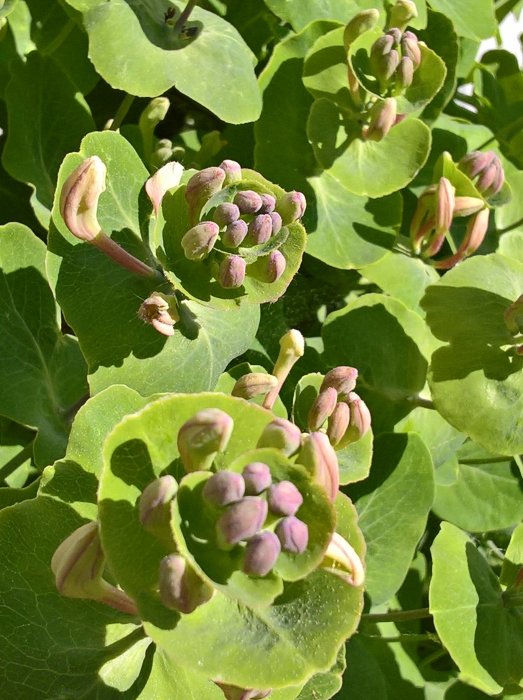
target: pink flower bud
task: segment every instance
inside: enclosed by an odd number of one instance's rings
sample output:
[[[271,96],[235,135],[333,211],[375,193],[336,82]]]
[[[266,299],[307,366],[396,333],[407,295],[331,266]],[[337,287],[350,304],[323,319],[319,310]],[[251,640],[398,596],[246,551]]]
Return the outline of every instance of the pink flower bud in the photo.
[[[247,540],[254,536],[262,527],[267,516],[268,508],[266,501],[258,497],[246,496],[241,500],[229,506],[216,523],[217,542],[219,547],[226,550],[231,548],[243,540]]]
[[[281,216],[277,211],[276,213],[275,211],[270,213],[272,225],[272,235],[276,235],[281,230],[282,226],[282,220]]]
[[[411,59],[407,56],[403,56],[400,60],[397,67],[395,72],[396,84],[399,88],[406,89],[412,84],[414,72],[414,65]]]
[[[97,208],[100,195],[105,191],[106,167],[98,156],[92,156],[83,161],[67,178],[62,188],[60,199],[60,212],[69,230],[78,238],[87,242],[92,242],[102,232],[97,219]]]
[[[266,243],[270,238],[272,234],[273,221],[270,214],[259,214],[252,219],[248,226],[248,239],[250,243],[259,244]]]
[[[287,552],[297,554],[301,554],[306,550],[308,543],[308,528],[306,524],[294,516],[289,516],[282,519],[276,527],[275,532],[280,541],[282,549]]]
[[[191,222],[196,222],[198,215],[204,204],[209,200],[211,196],[221,190],[226,176],[224,171],[218,167],[208,167],[198,172],[191,177],[187,183],[185,197],[189,207],[190,218]]]
[[[371,416],[368,408],[363,400],[355,393],[351,392],[348,398],[350,413],[349,432],[350,442],[354,442],[358,440],[366,434],[370,428],[371,424]]]
[[[165,475],[156,479],[147,486],[143,491],[138,501],[139,513],[139,518],[141,523],[144,527],[154,529],[167,524],[170,518],[170,504],[175,497],[178,489],[178,485],[174,477],[170,475]]]
[[[240,212],[238,206],[230,202],[225,202],[218,205],[214,211],[213,216],[214,222],[221,228],[227,226],[240,218]]]
[[[212,505],[219,507],[223,507],[238,501],[244,496],[245,490],[245,483],[243,477],[238,473],[225,470],[222,470],[215,473],[206,483],[202,491],[202,495],[205,500]]]
[[[310,431],[314,431],[319,430],[335,409],[338,397],[337,390],[333,387],[327,387],[318,394],[311,407],[308,414],[308,427]]]
[[[241,287],[245,279],[246,263],[242,257],[237,255],[231,255],[223,259],[220,265],[217,278],[220,285],[225,288],[230,289]]]
[[[251,190],[243,190],[236,193],[233,201],[239,208],[241,214],[253,214],[259,211],[263,204],[261,197],[258,193]]]
[[[184,250],[185,256],[190,260],[194,260],[199,261],[204,259],[210,252],[214,246],[219,234],[219,228],[216,223],[209,221],[204,221],[191,228],[186,232],[181,240],[181,244]]]
[[[320,393],[330,387],[333,387],[340,395],[344,397],[348,396],[350,392],[354,390],[358,376],[358,369],[348,366],[338,366],[326,373],[320,388]]]
[[[401,42],[402,55],[411,59],[415,69],[421,64],[421,51],[419,45],[418,39],[414,33],[406,30],[403,34]]]
[[[262,194],[261,196],[262,202],[262,206],[259,211],[259,214],[270,214],[274,212],[276,201],[275,197],[269,194]]]
[[[388,98],[377,102],[370,111],[370,120],[366,135],[367,140],[381,141],[395,124],[397,113],[397,104],[395,98]]]
[[[237,161],[227,159],[222,162],[219,167],[225,172],[225,179],[223,185],[224,187],[229,185],[233,183],[241,181],[242,177],[242,170],[240,165]]]
[[[265,427],[257,443],[257,447],[272,447],[281,450],[285,455],[290,456],[298,450],[301,440],[301,433],[300,429],[288,420],[280,418],[276,418]]]
[[[305,466],[312,475],[316,483],[323,487],[331,501],[335,500],[337,496],[339,485],[339,467],[336,454],[327,437],[324,433],[318,432],[312,432],[304,437],[302,443],[300,451],[298,455],[297,462]]]
[[[473,215],[468,222],[464,239],[455,254],[449,257],[434,263],[434,267],[441,269],[450,269],[459,262],[470,255],[478,249],[483,241],[488,230],[489,216],[489,209],[485,208]]]
[[[300,492],[292,482],[286,480],[270,486],[268,493],[268,505],[271,512],[277,515],[288,516],[295,515],[298,510],[303,503],[303,498]]]
[[[173,161],[168,163],[155,172],[153,176],[146,181],[145,188],[147,194],[152,202],[154,215],[157,216],[161,206],[161,203],[167,191],[179,185],[184,169],[181,164]]]
[[[505,179],[503,168],[500,160],[494,151],[473,151],[462,158],[459,164],[459,168],[473,180],[477,177],[476,186],[483,196],[488,197],[498,193],[502,187]]]
[[[248,231],[248,225],[244,220],[240,219],[228,225],[224,233],[222,234],[221,239],[224,245],[229,248],[237,248],[243,241],[247,235]]]
[[[286,268],[286,260],[283,254],[278,250],[273,250],[268,255],[263,257],[265,268],[263,276],[263,281],[270,283],[277,281],[283,274]]]
[[[268,465],[260,462],[253,462],[247,465],[246,465],[242,472],[245,483],[245,493],[248,495],[257,495],[268,489],[272,482],[272,477]]]
[[[344,402],[338,402],[328,421],[327,435],[332,446],[335,447],[341,442],[345,435],[349,426],[350,418],[350,409],[348,404]]]
[[[484,208],[485,204],[484,200],[476,197],[468,196],[456,196],[454,206],[454,216],[459,217],[465,217],[474,214]]]
[[[248,542],[245,551],[243,570],[247,575],[263,577],[271,571],[275,564],[281,551],[281,546],[280,541],[274,533],[269,531],[264,531],[253,536]]]

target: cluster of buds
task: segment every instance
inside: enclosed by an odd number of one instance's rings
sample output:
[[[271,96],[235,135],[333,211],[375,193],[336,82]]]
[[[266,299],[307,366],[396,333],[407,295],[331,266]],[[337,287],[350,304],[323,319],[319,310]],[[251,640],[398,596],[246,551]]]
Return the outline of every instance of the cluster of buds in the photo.
[[[213,274],[223,288],[235,289],[241,287],[248,272],[248,262],[262,258],[263,269],[257,268],[257,277],[271,284],[281,277],[286,267],[286,258],[278,248],[285,242],[286,236],[275,237],[283,231],[286,226],[298,220],[303,216],[306,205],[304,196],[299,192],[289,192],[277,198],[269,192],[250,189],[239,189],[242,178],[242,169],[236,161],[226,160],[217,167],[208,167],[193,175],[187,183],[185,194],[189,209],[189,220],[193,225],[184,235],[181,242],[185,255],[189,260],[202,261],[212,254]],[[225,198],[208,211],[209,219],[198,221],[202,209],[212,197],[225,190]],[[268,244],[266,249],[256,248]]]
[[[494,151],[479,152],[481,151],[474,151],[467,154],[459,161],[458,165],[459,169],[467,175],[475,184],[476,189],[480,192],[483,197],[488,198],[498,193],[501,189],[505,181],[504,171],[500,160]]]
[[[326,433],[331,445],[339,448],[358,440],[366,434],[370,428],[371,418],[368,408],[362,399],[354,392],[358,375],[357,369],[347,366],[339,366],[328,372],[325,376],[318,395],[310,408],[308,416],[308,428],[312,431],[319,431],[327,422]]]
[[[414,73],[420,65],[422,57],[418,39],[412,31],[402,31],[397,27],[393,27],[376,40],[371,48],[370,55],[371,66],[378,81],[382,92],[399,94],[412,84]]]

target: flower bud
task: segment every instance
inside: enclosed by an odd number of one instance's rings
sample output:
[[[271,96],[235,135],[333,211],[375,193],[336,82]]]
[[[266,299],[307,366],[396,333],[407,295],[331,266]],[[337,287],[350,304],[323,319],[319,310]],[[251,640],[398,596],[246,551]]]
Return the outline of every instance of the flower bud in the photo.
[[[306,524],[294,516],[289,516],[282,519],[275,528],[275,532],[279,540],[284,551],[296,554],[301,554],[306,550],[308,543],[308,528]]]
[[[253,462],[247,465],[246,465],[242,472],[245,484],[245,491],[246,495],[258,495],[270,487],[272,480],[270,469],[266,464],[259,462]]]
[[[390,11],[390,15],[389,24],[394,27],[397,27],[402,30],[408,25],[410,21],[418,16],[418,13],[416,5],[412,0],[396,0],[396,2]]]
[[[330,500],[334,502],[337,496],[339,485],[339,466],[335,451],[331,445],[328,438],[324,433],[318,432],[313,432],[304,436],[297,460],[298,463],[306,467],[308,471],[312,474],[314,481],[324,488]]]
[[[454,202],[454,216],[461,217],[469,216],[479,211],[484,208],[485,204],[484,200],[476,197],[466,196],[456,196]]]
[[[266,501],[258,497],[246,496],[241,500],[229,506],[216,523],[217,543],[220,549],[229,549],[243,540],[247,540],[254,536],[262,527],[267,516],[268,508]]]
[[[280,338],[280,351],[273,370],[273,375],[277,377],[278,381],[278,385],[267,395],[263,403],[263,407],[270,409],[272,408],[283,384],[293,366],[304,353],[305,347],[305,342],[302,334],[297,329],[292,329]]]
[[[139,516],[140,522],[147,530],[152,531],[162,528],[170,522],[170,504],[175,497],[178,489],[178,485],[174,477],[170,475],[164,475],[151,482],[143,491],[138,500]]]
[[[162,167],[150,178],[145,182],[145,190],[153,205],[153,211],[155,216],[157,216],[161,206],[161,203],[167,191],[179,185],[184,169],[181,163],[173,162],[168,163]]]
[[[265,394],[275,387],[276,387],[278,382],[277,378],[270,374],[258,372],[256,373],[248,373],[239,378],[236,382],[231,393],[232,396],[243,398],[248,400],[261,394]]]
[[[223,693],[226,700],[261,700],[270,696],[272,690],[245,689],[216,681],[215,683],[219,686]]]
[[[504,317],[505,325],[511,334],[516,335],[523,332],[523,294],[505,310]]]
[[[308,413],[308,429],[311,431],[319,430],[324,423],[334,410],[336,406],[338,396],[337,391],[334,387],[328,387],[320,392],[314,401]]]
[[[261,194],[262,206],[259,211],[260,214],[269,214],[273,213],[276,205],[276,200],[274,196],[269,194]]]
[[[185,255],[187,259],[199,261],[204,259],[211,251],[218,237],[219,232],[219,228],[216,223],[209,221],[204,221],[191,228],[186,232],[181,240],[181,244],[184,250]]]
[[[261,196],[258,193],[251,190],[244,190],[236,193],[233,201],[239,208],[241,214],[255,214],[262,207],[263,203]]]
[[[405,56],[400,59],[397,69],[395,72],[396,86],[399,88],[406,89],[412,84],[414,72],[414,65],[412,61],[409,57]]]
[[[240,212],[238,206],[230,202],[223,202],[216,207],[213,214],[213,221],[221,228],[227,226],[240,218]]]
[[[174,335],[174,325],[179,319],[176,300],[174,296],[168,296],[154,291],[148,298],[144,300],[139,309],[137,315],[143,321],[150,324],[159,332],[164,335],[169,336]]]
[[[449,269],[465,258],[469,256],[479,248],[484,239],[488,229],[489,217],[489,209],[485,208],[473,215],[468,222],[464,238],[456,253],[449,257],[434,263],[434,267],[438,269]]]
[[[269,531],[264,531],[255,535],[248,541],[245,551],[243,567],[243,572],[252,576],[265,576],[271,571],[275,564],[281,551],[281,546],[280,541],[274,533]]]
[[[415,70],[421,64],[421,52],[417,36],[413,32],[407,31],[402,34],[401,47],[403,57],[407,57],[411,59]]]
[[[181,152],[180,149],[174,149],[171,139],[161,139],[156,142],[154,150],[151,153],[149,161],[150,166],[154,169],[159,169],[168,163],[172,159],[178,160],[184,157],[184,152]]]
[[[280,214],[279,213],[274,211],[270,213],[271,220],[272,224],[272,235],[276,235],[281,230],[282,226],[282,219]]]
[[[325,553],[325,557],[322,566],[331,568],[349,584],[356,587],[363,585],[365,578],[365,573],[361,560],[353,548],[342,536],[337,533],[333,533],[331,540]],[[345,572],[343,573],[332,566],[334,564],[341,564]]]
[[[262,244],[267,242],[270,238],[272,234],[272,228],[273,224],[271,216],[268,214],[261,214],[254,217],[248,226],[248,236],[249,242],[256,244]]]
[[[106,188],[106,166],[98,156],[92,156],[83,161],[67,178],[62,188],[60,199],[60,212],[64,221],[71,233],[81,240],[91,243],[102,232],[97,219],[97,209],[99,198]]]
[[[394,46],[394,36],[387,34],[383,34],[372,44],[370,51],[370,60],[374,69],[381,61],[384,56],[388,55]]]
[[[402,36],[402,32],[399,28],[395,27],[391,27],[393,28],[387,30],[386,35],[392,36],[394,41],[393,46],[395,49],[398,45],[399,46]]]
[[[345,27],[343,39],[344,46],[347,51],[352,43],[362,34],[375,26],[379,19],[379,11],[375,9],[370,9],[359,12],[351,19]]]
[[[283,224],[286,225],[298,220],[304,215],[306,208],[306,200],[304,195],[301,192],[294,191],[286,193],[277,200],[276,211],[280,214]]]
[[[494,151],[481,152],[479,151],[473,151],[462,158],[459,164],[459,167],[469,178],[473,179],[477,177],[476,186],[483,196],[489,197],[499,192],[504,182],[504,171],[500,160]]]
[[[221,237],[223,243],[226,247],[233,248],[237,248],[243,241],[247,235],[248,231],[248,226],[246,222],[240,219],[228,225]]]
[[[441,177],[436,187],[435,196],[435,212],[433,222],[434,236],[427,236],[428,243],[423,254],[428,257],[436,254],[441,248],[444,242],[453,220],[455,205],[455,189],[447,178]]]
[[[499,162],[495,162],[481,173],[476,183],[477,188],[484,197],[489,197],[497,193],[502,187],[504,180],[504,173],[500,163]]]
[[[344,402],[339,402],[330,416],[328,420],[327,435],[332,446],[335,447],[341,442],[345,435],[349,426],[350,418],[350,409],[348,404]]]
[[[212,587],[201,579],[192,568],[183,556],[173,553],[163,558],[160,563],[159,580],[159,593],[162,603],[168,608],[185,614],[189,614],[212,597],[213,591]]]
[[[270,487],[268,493],[268,505],[271,512],[277,515],[288,516],[295,515],[298,510],[303,503],[303,497],[295,485],[291,481],[284,480]]]
[[[387,98],[374,104],[369,114],[370,120],[366,135],[367,140],[381,141],[395,124],[397,112],[397,104],[395,98]]]
[[[348,366],[338,366],[326,373],[320,388],[320,393],[330,387],[333,387],[340,395],[344,397],[348,396],[350,392],[354,390],[358,376],[358,369]]]
[[[278,250],[273,250],[267,255],[263,257],[263,263],[265,267],[263,274],[263,281],[270,283],[277,281],[283,274],[286,268],[286,260],[283,254]]]
[[[139,128],[142,136],[143,150],[146,162],[150,161],[155,141],[154,129],[165,117],[168,111],[170,104],[169,99],[165,97],[156,97],[151,100],[140,115],[139,122]],[[172,144],[169,140],[169,156],[172,149]]]
[[[463,172],[472,180],[485,170],[489,168],[497,157],[493,151],[488,151],[484,152],[478,151],[473,151],[466,154],[459,162],[458,167]]]
[[[365,403],[355,392],[350,392],[349,397],[350,419],[348,433],[349,442],[354,442],[358,440],[366,434],[370,428],[371,424],[371,416],[368,408]]]
[[[218,167],[208,167],[194,174],[187,183],[185,194],[186,200],[189,206],[190,218],[191,221],[197,221],[197,217],[205,202],[209,200],[212,195],[221,190],[223,184],[226,176],[224,170]]]
[[[223,507],[238,501],[244,496],[245,490],[245,483],[243,477],[239,473],[223,470],[215,473],[206,483],[202,491],[202,495],[205,500],[212,505],[218,507]]]
[[[276,418],[265,427],[257,443],[258,448],[270,447],[275,448],[283,452],[286,456],[290,456],[298,450],[301,440],[301,433],[300,429],[288,420],[280,418]]]
[[[224,288],[231,289],[241,287],[245,279],[246,263],[242,257],[237,255],[232,255],[224,258],[220,264],[217,279],[220,285]]]
[[[239,163],[233,160],[227,159],[221,162],[219,167],[225,172],[225,179],[223,185],[224,187],[229,185],[233,183],[241,181],[242,177],[242,171],[241,167]]]
[[[178,434],[177,443],[183,465],[187,472],[209,469],[217,453],[225,450],[229,441],[233,428],[233,419],[222,410],[211,408],[200,411],[182,425]]]

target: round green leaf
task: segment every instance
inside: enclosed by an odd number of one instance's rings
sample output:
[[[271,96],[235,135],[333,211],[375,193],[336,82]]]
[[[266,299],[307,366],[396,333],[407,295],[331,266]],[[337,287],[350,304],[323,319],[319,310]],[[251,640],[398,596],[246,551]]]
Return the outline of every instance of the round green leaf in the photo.
[[[452,457],[465,440],[466,436],[455,429],[435,410],[430,410],[425,407],[417,407],[395,425],[395,432],[415,432],[421,437],[431,453],[433,464],[436,469]]]

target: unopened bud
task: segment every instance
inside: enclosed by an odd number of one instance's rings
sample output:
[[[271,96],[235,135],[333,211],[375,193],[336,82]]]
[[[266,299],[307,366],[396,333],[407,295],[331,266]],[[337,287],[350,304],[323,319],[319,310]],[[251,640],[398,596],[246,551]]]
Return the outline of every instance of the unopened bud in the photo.
[[[407,31],[403,33],[401,44],[402,56],[410,58],[415,69],[421,64],[421,52],[417,36],[413,32]]]
[[[220,285],[225,288],[230,289],[241,287],[245,279],[246,267],[246,262],[241,256],[235,255],[225,257],[220,264],[217,278]]]
[[[369,112],[370,120],[366,136],[367,140],[381,141],[395,124],[397,112],[397,104],[395,98],[385,98],[387,99],[377,102]]]
[[[270,283],[277,281],[283,274],[286,268],[286,260],[283,254],[278,250],[273,250],[267,255],[263,257],[264,270],[263,273],[263,281]]]
[[[405,56],[400,59],[397,69],[395,73],[396,82],[396,86],[399,88],[406,89],[412,84],[414,72],[414,65],[412,61],[409,57]]]
[[[476,197],[466,196],[456,196],[454,202],[454,216],[461,217],[469,216],[479,211],[485,207],[485,203],[484,200]]]
[[[458,167],[463,172],[472,180],[486,169],[488,169],[497,157],[494,151],[489,151],[483,152],[479,151],[473,151],[466,154],[459,162]]]
[[[258,497],[246,496],[241,500],[229,506],[216,523],[217,543],[219,548],[227,550],[231,548],[243,540],[247,540],[254,536],[262,527],[267,516],[268,508],[266,501]]]
[[[259,211],[260,214],[270,214],[274,212],[276,201],[275,197],[269,194],[261,194],[262,206]]]
[[[307,525],[305,523],[294,516],[289,516],[282,519],[275,528],[275,532],[279,540],[284,551],[296,554],[301,554],[306,550],[309,538]]]
[[[281,230],[282,226],[282,220],[281,216],[277,211],[276,213],[275,211],[270,213],[272,224],[272,235],[276,235]]]
[[[476,186],[483,196],[488,197],[498,193],[504,182],[504,171],[500,160],[494,151],[481,152],[475,151],[468,154],[462,158],[459,164],[459,168],[472,179],[477,177]]]
[[[261,214],[254,217],[248,226],[248,239],[250,243],[261,244],[266,243],[270,238],[272,234],[272,217],[268,214]]]
[[[353,442],[357,441],[367,433],[371,425],[371,416],[368,408],[363,400],[355,393],[351,392],[349,396],[350,420],[348,432],[348,441]]]
[[[145,186],[146,192],[152,202],[154,215],[157,216],[161,206],[161,203],[167,191],[179,185],[184,169],[181,163],[173,162],[168,163],[162,167],[150,178],[146,181]]]
[[[203,498],[209,503],[217,507],[223,507],[238,501],[244,496],[245,490],[245,483],[243,477],[239,473],[223,470],[215,473],[206,483],[202,491]]]
[[[497,162],[492,163],[492,165],[480,174],[476,183],[477,188],[484,197],[489,197],[500,191],[504,181],[504,172],[498,160]]]
[[[67,178],[62,188],[60,199],[60,212],[68,228],[75,237],[87,242],[92,242],[102,232],[97,219],[97,210],[99,198],[106,188],[106,167],[98,156],[92,156],[83,161]]]
[[[290,456],[298,450],[301,440],[301,433],[300,429],[288,420],[280,418],[276,418],[265,427],[257,443],[257,447],[261,448],[266,447],[271,447],[282,451],[285,455]]]
[[[255,535],[248,541],[245,551],[243,567],[244,573],[253,576],[265,576],[271,571],[275,564],[281,551],[281,546],[279,538],[272,532],[268,531],[264,531]]]
[[[219,686],[223,693],[226,700],[261,700],[270,696],[272,690],[245,689],[216,681],[216,685]]]
[[[169,99],[165,97],[156,97],[151,100],[140,115],[139,122],[139,127],[142,137],[144,156],[147,163],[151,157],[155,140],[154,132],[155,128],[165,117],[168,111],[170,104]],[[169,150],[171,153],[172,144],[169,142],[171,148]]]
[[[348,404],[344,402],[339,402],[330,416],[328,420],[327,435],[332,446],[335,447],[341,442],[345,435],[349,426],[350,418],[350,409]]]
[[[263,403],[263,407],[270,409],[272,408],[283,384],[293,366],[304,353],[305,349],[305,342],[302,334],[297,329],[292,329],[280,338],[280,351],[272,373],[278,380],[278,385],[268,394]]]
[[[177,302],[174,296],[168,296],[158,292],[154,292],[142,303],[138,311],[138,317],[145,322],[150,324],[159,332],[164,335],[169,336],[174,335],[174,324],[179,320],[179,316],[177,308]]]
[[[320,388],[320,393],[330,387],[333,387],[341,396],[346,397],[355,388],[358,376],[358,369],[348,366],[338,366],[331,370],[325,375]]]
[[[489,217],[489,209],[485,208],[473,215],[468,222],[464,238],[456,253],[449,257],[434,263],[434,267],[438,269],[449,269],[465,258],[469,256],[479,248],[484,239],[488,229]]]
[[[272,477],[268,465],[260,462],[253,462],[247,465],[246,465],[242,472],[245,484],[245,491],[246,495],[257,495],[269,488],[272,482]]]
[[[184,235],[181,240],[181,244],[184,250],[185,256],[190,260],[200,261],[206,257],[212,249],[218,237],[219,232],[219,228],[216,223],[209,221],[204,221],[189,229]]]
[[[201,579],[192,568],[184,557],[178,554],[171,554],[161,559],[159,575],[159,593],[162,603],[168,608],[185,614],[189,614],[212,597],[213,591],[212,587]]]
[[[418,13],[416,5],[412,0],[396,0],[396,2],[390,11],[390,17],[389,24],[394,27],[397,27],[402,30],[406,28],[410,21],[418,16]]]
[[[316,431],[320,428],[333,412],[337,402],[338,395],[337,390],[333,387],[327,387],[318,394],[311,407],[308,414],[308,429],[311,431]]]
[[[312,474],[314,481],[324,488],[330,500],[334,501],[337,496],[339,485],[339,467],[337,457],[328,437],[324,433],[318,432],[312,432],[304,437],[297,460],[298,463],[306,467],[308,471]]]
[[[214,222],[221,228],[227,226],[240,218],[240,212],[238,206],[230,202],[225,202],[218,205],[214,211],[213,216]]]
[[[270,511],[275,514],[285,516],[295,515],[298,510],[303,503],[303,497],[295,485],[291,481],[284,480],[270,487],[268,493],[268,503]]]
[[[395,27],[390,28],[392,29],[387,30],[386,35],[392,36],[394,42],[393,45],[394,48],[398,46],[400,43],[402,36],[402,32],[399,28]]]
[[[231,392],[232,396],[243,398],[248,400],[262,394],[265,394],[275,387],[276,387],[278,382],[277,378],[270,374],[259,372],[254,373],[249,373],[244,375],[237,380]]]
[[[242,177],[242,172],[241,165],[236,161],[227,159],[221,162],[219,167],[225,172],[225,178],[223,186],[227,186],[233,183],[241,181]]]
[[[306,200],[304,195],[301,192],[294,191],[286,193],[277,200],[276,210],[280,214],[283,224],[286,225],[298,220],[304,215],[306,208]]]
[[[139,517],[141,524],[148,530],[154,532],[165,527],[170,522],[170,504],[175,497],[178,489],[178,485],[174,477],[170,475],[165,475],[156,479],[147,486],[143,491],[138,501]]]
[[[253,214],[259,211],[263,204],[261,197],[258,193],[251,190],[243,190],[236,193],[233,201],[239,208],[241,214]]]
[[[200,411],[182,425],[178,434],[177,443],[183,465],[187,472],[209,469],[217,453],[225,450],[229,441],[233,428],[233,419],[222,410],[211,408]]]
[[[362,34],[375,26],[379,19],[379,11],[375,9],[368,9],[360,12],[351,19],[346,26],[344,32],[343,41],[345,49],[348,50],[351,44]]]
[[[455,205],[455,189],[447,178],[441,177],[436,188],[435,195],[435,209],[433,225],[434,232],[432,236],[427,236],[428,244],[424,251],[424,256],[429,257],[438,253],[444,242],[453,220]]]
[[[365,578],[365,574],[362,562],[352,546],[338,533],[333,533],[331,540],[325,553],[325,557],[322,566],[330,568],[344,579],[349,584],[356,587],[363,585]],[[337,569],[333,564],[341,565],[342,569]]]
[[[379,64],[384,56],[388,55],[394,46],[394,37],[388,34],[382,34],[372,45],[370,51],[370,57],[371,63],[374,68]]]
[[[225,177],[225,173],[220,167],[208,167],[194,174],[187,183],[185,194],[186,200],[189,206],[190,221],[197,221],[198,215],[204,204],[212,195],[221,190]]]
[[[413,249],[418,255],[420,253],[423,243],[432,232],[435,226],[435,199],[436,185],[431,185],[419,196],[417,206],[411,221],[410,230],[410,236]]]
[[[504,311],[504,318],[505,324],[508,330],[514,335],[516,335],[523,332],[523,294]]]
[[[244,220],[240,219],[228,225],[224,233],[222,234],[221,239],[224,245],[229,248],[237,248],[243,241],[247,235],[248,231],[248,225]]]

